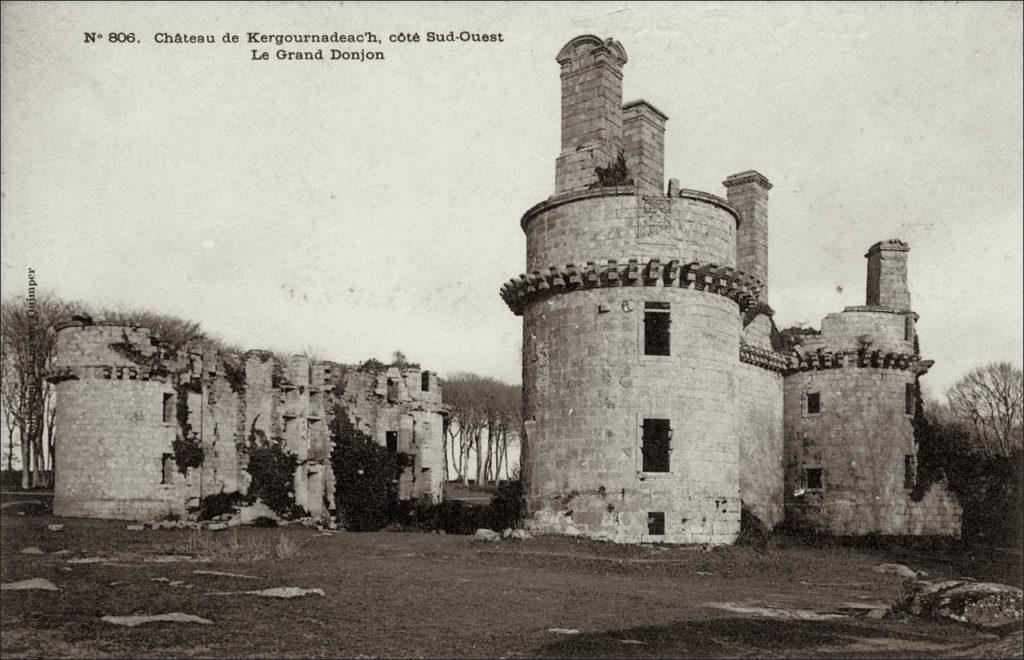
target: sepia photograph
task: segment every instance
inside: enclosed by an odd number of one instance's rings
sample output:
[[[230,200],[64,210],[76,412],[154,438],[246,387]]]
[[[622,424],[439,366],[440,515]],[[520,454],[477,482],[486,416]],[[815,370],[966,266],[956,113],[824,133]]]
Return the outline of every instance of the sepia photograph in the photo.
[[[4,658],[1022,658],[1024,650],[1024,2],[195,2],[0,2],[0,12],[0,654]]]

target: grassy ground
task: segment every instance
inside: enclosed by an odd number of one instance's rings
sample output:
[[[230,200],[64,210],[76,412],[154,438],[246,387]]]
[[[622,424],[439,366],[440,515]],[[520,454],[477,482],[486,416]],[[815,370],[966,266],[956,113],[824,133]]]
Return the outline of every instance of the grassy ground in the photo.
[[[854,613],[853,605],[890,602],[901,592],[900,579],[871,570],[887,558],[883,550],[775,545],[765,553],[734,547],[712,549],[615,545],[544,536],[530,541],[480,545],[467,537],[409,533],[320,533],[305,528],[129,532],[121,522],[54,518],[35,505],[13,505],[1,510],[0,575],[3,583],[41,576],[62,587],[60,592],[4,591],[0,611],[2,657],[202,657],[333,657],[342,656],[427,657],[760,656],[910,657],[972,654],[1000,640],[957,624],[902,618],[875,621]],[[211,619],[216,625],[162,623],[124,629],[101,621],[103,615],[152,614],[181,611]],[[207,593],[283,586],[322,588],[326,595],[284,600]],[[934,558],[909,564],[939,577],[963,572]],[[195,574],[196,569],[242,573],[258,579]],[[68,563],[69,558],[106,556],[112,563]],[[553,627],[580,631],[572,636],[548,631]],[[777,608],[789,614],[765,615],[759,608]],[[47,531],[47,523],[64,523],[64,531]],[[35,546],[46,554],[21,554],[23,548]],[[840,618],[818,621],[831,612]]]

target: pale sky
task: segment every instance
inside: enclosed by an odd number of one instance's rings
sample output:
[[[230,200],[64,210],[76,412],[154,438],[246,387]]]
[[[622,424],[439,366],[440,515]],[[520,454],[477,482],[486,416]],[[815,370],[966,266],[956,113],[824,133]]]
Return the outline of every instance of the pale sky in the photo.
[[[800,321],[818,327],[824,314],[864,302],[865,252],[877,240],[898,237],[910,243],[910,285],[924,357],[936,360],[925,387],[941,393],[969,368],[988,360],[1022,361],[1022,12],[1020,3],[910,4],[575,3],[571,4],[23,4],[6,2],[2,9],[2,283],[4,296],[24,289],[29,266],[42,288],[100,305],[137,305],[197,320],[210,332],[240,346],[295,351],[309,348],[339,362],[388,357],[396,349],[442,375],[463,369],[519,383],[521,324],[497,296],[501,283],[523,271],[526,245],[518,221],[524,210],[551,194],[559,145],[559,71],[554,54],[573,36],[586,33],[619,39],[627,52],[623,99],[645,98],[667,114],[666,173],[688,187],[725,195],[720,182],[730,173],[755,168],[770,178],[770,298],[780,328]],[[251,59],[245,31],[378,33],[385,62],[282,62]],[[500,43],[391,44],[392,32],[501,32]],[[159,45],[152,40],[156,32],[224,35],[240,33],[240,44]],[[83,43],[86,32],[135,32],[139,44]]]

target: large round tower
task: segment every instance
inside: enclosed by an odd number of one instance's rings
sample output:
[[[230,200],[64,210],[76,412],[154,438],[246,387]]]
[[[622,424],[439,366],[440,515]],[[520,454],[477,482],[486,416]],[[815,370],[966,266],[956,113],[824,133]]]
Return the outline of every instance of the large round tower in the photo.
[[[663,181],[663,141],[666,116],[644,100],[622,105],[621,82],[626,53],[618,42],[585,35],[571,40],[558,55],[562,85],[562,144],[556,167],[556,194],[527,211],[520,222],[527,239],[526,273],[504,285],[501,295],[516,314],[523,316],[524,478],[533,527],[546,531],[578,533],[621,541],[732,542],[739,531],[741,415],[737,392],[745,311],[756,309],[763,281],[750,273],[766,264],[767,234],[748,231],[747,272],[737,269],[737,231],[744,213],[729,201],[707,193],[679,189],[674,180],[665,193]],[[762,221],[769,182],[752,170],[726,180],[730,201],[735,194]],[[767,387],[777,389],[781,409],[781,377],[772,371]],[[781,414],[778,418],[779,467],[774,476],[781,476]]]
[[[146,328],[109,323],[72,322],[57,326],[56,362],[48,377],[56,386],[56,436],[54,513],[59,516],[140,519],[156,518],[183,509],[177,493],[173,447],[176,430],[176,393]]]

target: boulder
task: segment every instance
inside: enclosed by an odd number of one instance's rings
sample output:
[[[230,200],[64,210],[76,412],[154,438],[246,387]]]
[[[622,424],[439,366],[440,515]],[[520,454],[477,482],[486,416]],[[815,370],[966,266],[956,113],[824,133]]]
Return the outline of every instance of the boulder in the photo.
[[[141,531],[145,529],[144,525],[138,524],[130,524],[126,526],[126,530],[131,531]]]
[[[913,614],[948,619],[985,628],[998,628],[1008,624],[1021,623],[1024,609],[1024,592],[1019,588],[1002,584],[960,580],[920,581],[913,584],[907,595],[900,604],[901,608]]]
[[[225,522],[213,522],[207,526],[207,529],[214,531],[218,531],[222,530],[227,529],[229,525]]]
[[[40,555],[45,554],[42,550],[37,547],[27,547],[20,550],[21,554]]]
[[[0,584],[0,590],[35,590],[56,591],[61,590],[51,582],[43,578],[34,578],[13,582]]]
[[[46,526],[49,531],[57,532],[58,531],[63,531],[65,525],[61,524],[50,524]]]
[[[500,542],[501,538],[501,535],[489,529],[481,528],[476,530],[473,540],[487,542]]]
[[[884,563],[875,567],[873,571],[880,573],[892,574],[907,579],[916,580],[918,577],[916,572],[908,567],[901,564],[888,563]]]
[[[507,528],[502,531],[501,535],[503,539],[507,539],[511,537],[513,530],[512,528]]]
[[[278,520],[279,518],[276,513],[258,498],[253,504],[240,508],[236,520],[240,521],[240,524],[250,524],[258,518],[263,517]]]
[[[512,540],[528,540],[533,538],[531,533],[524,529],[514,529],[509,536]]]
[[[150,615],[114,616],[109,615],[101,617],[102,621],[116,625],[132,627],[147,623],[162,622],[185,623],[194,623],[206,625],[214,623],[207,619],[195,615],[177,612],[162,614]]]

